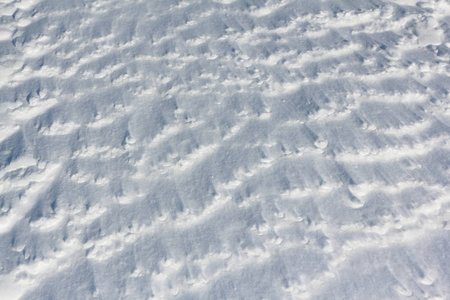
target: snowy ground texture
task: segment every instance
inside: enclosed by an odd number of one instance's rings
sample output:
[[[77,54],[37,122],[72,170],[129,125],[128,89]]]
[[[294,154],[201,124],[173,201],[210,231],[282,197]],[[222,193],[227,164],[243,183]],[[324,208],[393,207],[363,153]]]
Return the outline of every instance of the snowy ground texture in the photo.
[[[446,0],[295,0],[273,1],[252,0],[190,1],[162,0],[0,0],[0,299],[407,299],[450,299],[450,2]]]

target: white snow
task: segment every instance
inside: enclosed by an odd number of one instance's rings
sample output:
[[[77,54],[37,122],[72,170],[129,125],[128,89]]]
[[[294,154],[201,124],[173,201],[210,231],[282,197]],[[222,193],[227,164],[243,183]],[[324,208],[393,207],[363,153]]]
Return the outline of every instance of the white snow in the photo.
[[[450,291],[450,3],[446,0],[288,0],[278,1],[230,0],[204,1],[152,0],[107,1],[93,0],[0,0],[0,299],[407,299],[449,299]]]

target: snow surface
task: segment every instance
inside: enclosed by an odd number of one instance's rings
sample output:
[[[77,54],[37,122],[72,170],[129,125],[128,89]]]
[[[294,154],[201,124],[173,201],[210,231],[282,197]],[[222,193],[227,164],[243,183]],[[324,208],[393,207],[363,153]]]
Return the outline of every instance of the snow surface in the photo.
[[[450,299],[450,2],[446,0],[284,0],[280,1],[244,0],[190,1],[162,0],[0,0],[0,299],[406,299]]]

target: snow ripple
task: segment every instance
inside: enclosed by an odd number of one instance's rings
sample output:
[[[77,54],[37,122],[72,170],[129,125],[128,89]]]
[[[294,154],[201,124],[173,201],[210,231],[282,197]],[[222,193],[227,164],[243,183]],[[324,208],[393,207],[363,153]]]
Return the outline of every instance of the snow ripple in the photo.
[[[0,1],[0,286],[0,295],[6,299],[350,299],[447,299],[450,294],[449,224],[450,216],[450,97],[450,4],[444,0],[419,2],[378,0],[224,1],[82,1],[50,0]]]

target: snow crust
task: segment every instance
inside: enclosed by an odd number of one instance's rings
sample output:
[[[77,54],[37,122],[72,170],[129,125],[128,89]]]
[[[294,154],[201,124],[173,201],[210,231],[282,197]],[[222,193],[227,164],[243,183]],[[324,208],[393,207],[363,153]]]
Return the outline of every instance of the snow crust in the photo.
[[[190,1],[161,0],[0,0],[0,299],[406,299],[450,299],[450,3],[445,0],[284,0],[280,1],[244,0]]]

